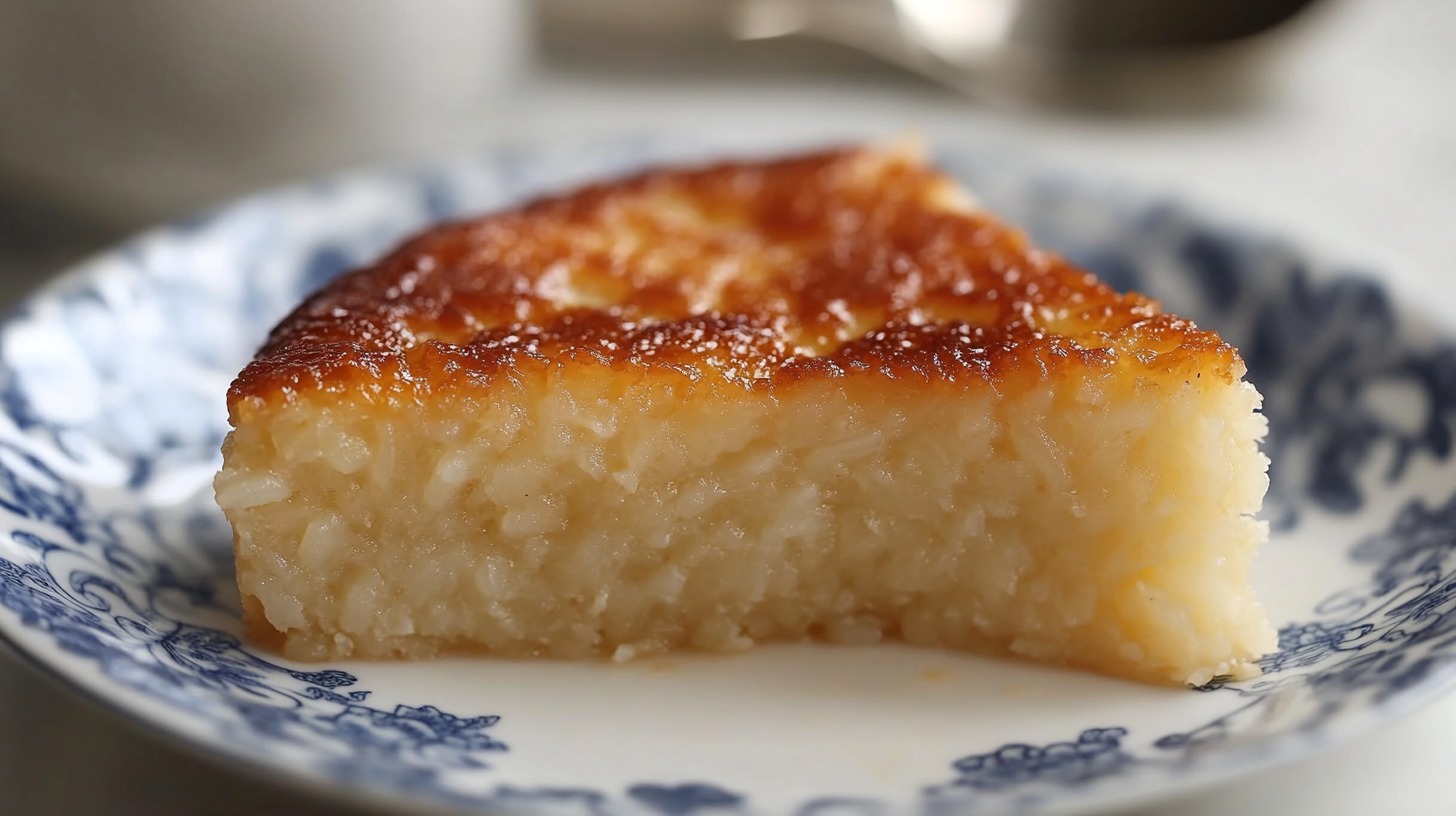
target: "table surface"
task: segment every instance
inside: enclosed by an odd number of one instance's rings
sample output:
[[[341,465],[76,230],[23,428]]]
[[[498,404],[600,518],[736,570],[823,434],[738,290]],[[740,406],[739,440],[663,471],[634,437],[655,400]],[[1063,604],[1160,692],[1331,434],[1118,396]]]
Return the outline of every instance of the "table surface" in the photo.
[[[721,70],[655,72],[650,65],[610,72],[538,66],[508,117],[496,116],[469,137],[478,143],[616,132],[750,130],[798,138],[888,136],[913,128],[941,140],[963,140],[1009,151],[1068,170],[1185,198],[1212,212],[1300,240],[1384,277],[1398,290],[1414,293],[1438,313],[1456,315],[1456,123],[1456,3],[1445,0],[1332,0],[1285,39],[1269,68],[1263,102],[1218,111],[1191,103],[1185,111],[1123,116],[1033,110],[1010,112],[981,108],[930,86],[902,80],[865,83],[819,71],[786,82]],[[113,719],[0,653],[0,786],[8,812],[30,814],[340,814],[347,811],[236,774]],[[1456,698],[1447,698],[1403,720],[1313,758],[1143,811],[1139,814],[1220,814],[1232,811],[1330,816],[1386,811],[1411,815],[1456,813]],[[53,241],[37,240],[51,221],[0,215],[0,238],[23,234],[28,239],[0,252],[0,303],[8,303],[95,241],[68,231]],[[52,771],[59,756],[65,759],[65,773]]]

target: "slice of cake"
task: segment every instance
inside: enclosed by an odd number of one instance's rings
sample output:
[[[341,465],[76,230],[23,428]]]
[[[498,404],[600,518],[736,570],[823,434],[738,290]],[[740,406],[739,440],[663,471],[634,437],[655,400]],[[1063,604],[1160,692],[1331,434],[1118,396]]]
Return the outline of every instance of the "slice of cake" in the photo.
[[[1234,348],[1140,296],[1119,294],[972,205],[953,183],[904,150],[849,149],[775,161],[656,171],[423,233],[371,267],[342,276],[287,317],[229,391],[232,430],[215,488],[235,532],[237,574],[248,633],[299,660],[427,656],[462,650],[509,656],[628,658],[675,649],[737,652],[759,641],[813,638],[862,645],[884,639],[1021,656],[1150,681],[1202,683],[1217,675],[1246,675],[1276,640],[1249,586],[1250,563],[1267,530],[1253,518],[1267,486],[1260,401]]]

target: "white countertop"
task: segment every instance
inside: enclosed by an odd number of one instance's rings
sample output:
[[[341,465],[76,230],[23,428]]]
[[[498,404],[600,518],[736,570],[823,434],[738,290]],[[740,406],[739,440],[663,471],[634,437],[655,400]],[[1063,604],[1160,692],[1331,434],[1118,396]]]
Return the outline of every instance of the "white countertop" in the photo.
[[[763,74],[539,71],[516,103],[474,135],[472,141],[519,140],[562,134],[712,130],[832,137],[886,135],[916,128],[937,139],[963,139],[1016,152],[1053,165],[1180,196],[1226,217],[1301,241],[1385,277],[1438,312],[1456,316],[1456,31],[1456,3],[1445,0],[1333,0],[1289,37],[1263,103],[1233,111],[1133,117],[997,112],[976,107],[929,86],[897,81],[856,82],[824,74],[767,83]],[[344,812],[240,776],[118,723],[0,653],[0,812],[23,814],[330,814]],[[1140,814],[1276,813],[1303,816],[1388,812],[1412,816],[1456,813],[1456,698],[1449,698],[1400,722],[1301,763],[1252,776]],[[34,282],[49,261],[0,257],[0,301]],[[33,248],[35,257],[52,258],[66,253]]]

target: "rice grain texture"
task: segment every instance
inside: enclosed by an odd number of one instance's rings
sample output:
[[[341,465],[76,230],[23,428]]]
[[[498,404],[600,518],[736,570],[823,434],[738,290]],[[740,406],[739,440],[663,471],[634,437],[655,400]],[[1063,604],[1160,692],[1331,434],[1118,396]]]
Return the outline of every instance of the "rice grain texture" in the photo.
[[[1022,656],[1151,682],[1200,684],[1220,675],[1248,676],[1276,641],[1249,584],[1250,564],[1268,531],[1255,517],[1267,485],[1260,400],[1236,351],[1216,336],[1034,248],[906,150],[847,149],[767,162],[660,170],[425,232],[373,266],[342,276],[286,318],[228,394],[232,425],[216,495],[234,528],[237,569],[248,633],[299,660],[429,656],[460,650],[515,657],[628,659],[674,649],[738,652],[760,641],[814,639],[859,645],[884,640]]]

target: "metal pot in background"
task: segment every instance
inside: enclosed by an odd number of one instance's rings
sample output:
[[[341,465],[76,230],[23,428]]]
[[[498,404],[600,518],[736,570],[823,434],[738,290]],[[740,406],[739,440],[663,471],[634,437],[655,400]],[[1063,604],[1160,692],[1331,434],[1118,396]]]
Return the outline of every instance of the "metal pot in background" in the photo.
[[[674,50],[688,62],[703,62],[704,47],[715,42],[721,50],[730,41],[794,38],[834,43],[936,81],[981,103],[1009,107],[1070,107],[1129,113],[1229,108],[1257,95],[1269,57],[1279,52],[1267,34],[1302,16],[1317,0],[875,0],[681,0],[667,5],[650,0],[537,0],[546,53],[569,57],[587,53],[605,66],[617,55],[668,62]]]

